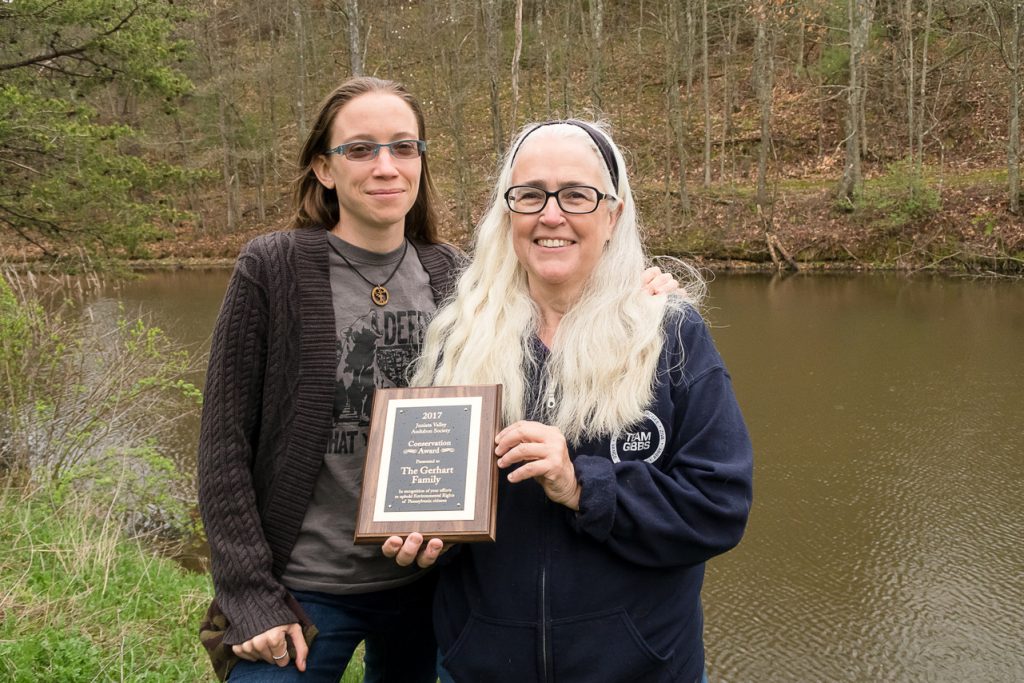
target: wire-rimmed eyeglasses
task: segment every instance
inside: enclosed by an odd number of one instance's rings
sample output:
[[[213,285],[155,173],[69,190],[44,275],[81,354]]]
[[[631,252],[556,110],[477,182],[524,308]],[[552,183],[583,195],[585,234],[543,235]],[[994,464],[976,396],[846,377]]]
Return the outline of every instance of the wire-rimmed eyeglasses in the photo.
[[[603,193],[591,186],[577,185],[564,187],[554,191],[550,191],[530,185],[517,185],[509,188],[504,195],[508,208],[513,212],[523,214],[534,214],[542,211],[551,197],[555,197],[557,204],[565,213],[576,214],[587,214],[596,211],[602,199],[617,200],[614,195]]]
[[[425,152],[427,141],[415,139],[406,139],[385,143],[380,143],[368,141],[355,141],[343,144],[325,151],[324,154],[339,154],[344,155],[346,159],[353,161],[368,161],[376,159],[381,147],[387,147],[393,158],[407,160],[417,158]]]

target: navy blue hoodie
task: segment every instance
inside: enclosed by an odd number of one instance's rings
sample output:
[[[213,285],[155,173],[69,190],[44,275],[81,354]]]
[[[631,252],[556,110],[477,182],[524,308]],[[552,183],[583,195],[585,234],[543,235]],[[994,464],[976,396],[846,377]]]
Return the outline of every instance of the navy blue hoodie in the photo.
[[[457,681],[469,683],[531,682],[594,683],[698,681],[704,668],[703,621],[700,597],[705,561],[737,545],[743,532],[751,503],[753,450],[724,365],[699,314],[690,309],[668,318],[653,402],[641,421],[615,435],[569,448],[582,490],[579,513],[549,501],[535,480],[512,484],[500,475],[496,544],[464,544],[443,568],[435,601],[435,623],[444,665]]]

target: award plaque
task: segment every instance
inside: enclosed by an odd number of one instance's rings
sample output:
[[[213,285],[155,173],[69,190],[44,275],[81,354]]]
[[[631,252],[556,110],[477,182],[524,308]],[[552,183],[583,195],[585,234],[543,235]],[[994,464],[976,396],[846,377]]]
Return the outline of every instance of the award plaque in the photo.
[[[374,394],[362,489],[355,531],[355,543],[381,543],[390,536],[419,532],[426,538],[441,538],[445,543],[495,541],[497,469],[494,451],[500,417],[501,385],[463,386],[377,389]]]

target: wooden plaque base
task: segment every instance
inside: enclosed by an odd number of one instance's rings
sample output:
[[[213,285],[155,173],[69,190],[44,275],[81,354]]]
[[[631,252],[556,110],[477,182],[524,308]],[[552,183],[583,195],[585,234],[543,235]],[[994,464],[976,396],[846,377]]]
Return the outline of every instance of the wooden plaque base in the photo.
[[[392,535],[405,536],[415,531],[427,538],[442,538],[446,543],[495,541],[497,470],[494,457],[495,436],[500,427],[501,385],[466,386],[377,389],[374,396],[363,483],[354,540],[358,544],[380,543]]]

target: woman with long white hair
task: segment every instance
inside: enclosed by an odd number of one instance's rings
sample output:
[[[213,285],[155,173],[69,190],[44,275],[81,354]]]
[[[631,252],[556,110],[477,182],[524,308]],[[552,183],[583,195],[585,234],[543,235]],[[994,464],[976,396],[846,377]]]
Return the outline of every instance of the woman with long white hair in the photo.
[[[413,384],[502,384],[504,428],[496,437],[496,463],[507,475],[499,478],[497,544],[465,544],[445,556],[433,609],[442,681],[699,681],[705,675],[700,594],[706,561],[739,543],[751,504],[752,448],[728,375],[698,310],[704,287],[699,275],[691,269],[680,291],[651,297],[635,287],[635,275],[647,260],[622,153],[599,124],[573,120],[529,125],[517,136],[501,167],[494,195],[476,233],[472,264],[461,275],[454,298],[438,312],[429,327]],[[401,564],[433,565],[444,549],[440,539],[390,537],[382,550]]]

